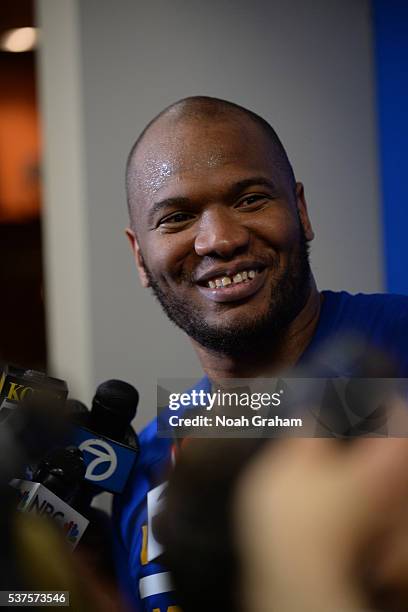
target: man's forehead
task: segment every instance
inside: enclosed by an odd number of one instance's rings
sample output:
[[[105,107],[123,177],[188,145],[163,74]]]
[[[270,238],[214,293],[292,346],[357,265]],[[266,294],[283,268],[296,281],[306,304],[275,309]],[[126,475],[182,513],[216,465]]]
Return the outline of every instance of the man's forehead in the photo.
[[[196,122],[188,124],[154,127],[141,143],[133,161],[131,175],[132,191],[142,192],[146,196],[155,196],[160,189],[179,176],[189,174],[197,174],[222,167],[231,164],[241,164],[250,159],[258,157],[264,160],[268,153],[265,136],[256,126],[221,122],[211,123]]]
[[[234,162],[234,159],[224,147],[214,147],[210,149],[201,148],[193,150],[187,151],[186,148],[179,152],[174,150],[163,150],[159,153],[156,148],[155,151],[145,155],[137,171],[137,188],[143,192],[146,196],[153,196],[163,187],[171,181],[188,174],[193,175],[207,170],[219,168],[227,164]],[[235,156],[235,161],[239,162],[239,157]]]

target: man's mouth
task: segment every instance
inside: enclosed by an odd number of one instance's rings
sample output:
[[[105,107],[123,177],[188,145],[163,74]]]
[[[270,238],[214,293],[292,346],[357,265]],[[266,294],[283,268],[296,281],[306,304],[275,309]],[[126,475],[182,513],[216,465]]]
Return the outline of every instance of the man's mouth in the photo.
[[[206,279],[197,285],[201,294],[212,301],[219,302],[229,302],[241,300],[249,297],[255,294],[263,285],[265,281],[267,270],[266,268],[260,269],[253,269],[249,268],[230,275],[223,274]]]
[[[225,287],[231,284],[237,284],[253,280],[257,274],[257,270],[244,270],[232,276],[228,276],[224,275],[216,277],[207,281],[207,286],[212,289],[223,287]]]

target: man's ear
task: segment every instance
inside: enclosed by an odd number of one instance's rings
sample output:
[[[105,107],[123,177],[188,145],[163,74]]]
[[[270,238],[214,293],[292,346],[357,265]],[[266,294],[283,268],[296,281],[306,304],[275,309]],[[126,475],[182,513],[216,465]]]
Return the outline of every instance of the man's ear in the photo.
[[[299,215],[300,220],[302,224],[305,236],[307,241],[310,241],[314,239],[314,233],[309,216],[308,217],[307,204],[305,198],[303,183],[297,182],[296,185],[296,203]]]
[[[130,243],[136,266],[142,286],[146,288],[150,286],[143,259],[138,241],[136,235],[132,229],[128,227],[125,231],[127,237]]]

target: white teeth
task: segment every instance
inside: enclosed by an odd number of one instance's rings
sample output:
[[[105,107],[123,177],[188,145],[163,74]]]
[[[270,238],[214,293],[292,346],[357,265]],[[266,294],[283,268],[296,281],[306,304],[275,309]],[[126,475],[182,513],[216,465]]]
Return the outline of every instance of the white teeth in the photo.
[[[215,281],[216,287],[220,287],[222,286],[222,282],[221,279],[216,279]]]
[[[228,277],[226,276],[222,278],[222,286],[226,286],[232,283],[231,279]]]
[[[240,273],[236,274],[233,278],[233,282],[236,283],[242,282],[243,279]]]
[[[248,275],[247,271],[243,271],[242,274],[242,278],[243,280],[247,280],[248,276]]]
[[[213,289],[216,288],[216,283],[213,281],[209,281],[209,287]]]
[[[255,278],[256,272],[252,270],[251,269],[248,273],[248,277],[251,279]]]

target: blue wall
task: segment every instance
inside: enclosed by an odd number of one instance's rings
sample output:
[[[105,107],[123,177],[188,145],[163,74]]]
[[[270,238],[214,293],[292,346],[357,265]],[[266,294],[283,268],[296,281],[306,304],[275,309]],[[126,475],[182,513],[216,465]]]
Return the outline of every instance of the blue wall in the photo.
[[[386,286],[388,292],[408,294],[408,196],[406,190],[408,186],[408,0],[373,0],[375,52],[377,84],[377,100],[379,124],[380,164],[382,188]]]

